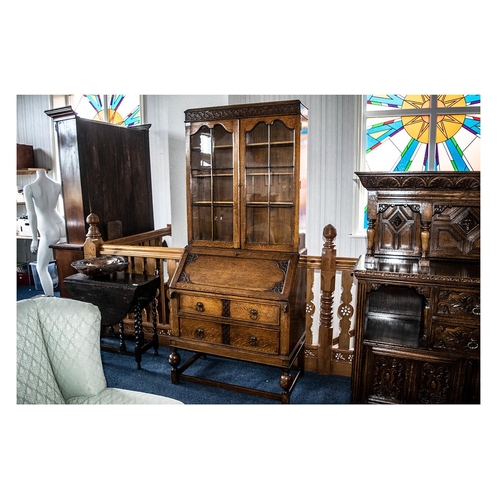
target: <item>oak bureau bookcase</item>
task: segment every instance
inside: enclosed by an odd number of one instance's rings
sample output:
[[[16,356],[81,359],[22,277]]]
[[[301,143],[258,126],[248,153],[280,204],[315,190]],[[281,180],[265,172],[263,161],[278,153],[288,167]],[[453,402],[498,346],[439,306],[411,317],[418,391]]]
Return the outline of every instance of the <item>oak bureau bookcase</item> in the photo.
[[[480,173],[471,172],[379,173],[357,173],[368,192],[368,249],[355,268],[358,287],[355,356],[353,366],[352,403],[480,403]]]
[[[305,253],[304,219],[305,211],[307,126],[307,109],[298,101],[276,102],[194,109],[185,111],[186,137],[188,216],[188,242],[170,287],[171,324],[172,328],[170,361],[172,381],[177,384],[180,379],[192,380],[288,402],[294,386],[304,367],[305,319],[305,275],[298,266],[300,253]],[[282,368],[276,387],[281,393],[192,377],[183,372],[199,357],[208,354]],[[179,348],[194,352],[193,357],[181,367]]]

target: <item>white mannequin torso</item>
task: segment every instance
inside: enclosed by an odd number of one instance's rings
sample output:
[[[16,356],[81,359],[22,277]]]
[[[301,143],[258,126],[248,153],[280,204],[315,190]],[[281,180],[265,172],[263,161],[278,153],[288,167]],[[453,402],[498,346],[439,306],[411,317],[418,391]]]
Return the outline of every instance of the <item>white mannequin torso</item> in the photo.
[[[33,236],[33,238],[30,249],[34,253],[38,252],[37,261],[37,269],[45,295],[49,296],[53,296],[53,284],[48,269],[49,263],[52,257],[51,245],[65,240],[65,223],[64,219],[57,210],[57,203],[61,194],[61,185],[49,178],[46,174],[45,170],[39,170],[35,181],[25,186],[24,193],[28,217]],[[37,234],[40,234],[40,241],[38,242]]]

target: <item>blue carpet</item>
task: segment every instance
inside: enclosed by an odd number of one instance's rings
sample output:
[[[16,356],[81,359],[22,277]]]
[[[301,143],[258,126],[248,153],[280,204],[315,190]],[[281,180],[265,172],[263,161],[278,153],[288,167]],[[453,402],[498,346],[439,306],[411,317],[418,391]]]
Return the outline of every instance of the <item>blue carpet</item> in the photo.
[[[28,285],[17,285],[17,301],[35,297],[36,296],[44,295],[43,290],[36,290],[34,285],[26,286]],[[54,292],[54,296],[61,296],[57,288]]]
[[[134,356],[106,352],[102,352],[102,357],[105,375],[109,386],[157,394],[177,399],[187,404],[282,404],[273,400],[182,380],[176,385],[171,383],[169,359],[170,349],[160,347],[158,356],[154,356],[153,351],[146,352],[142,357],[141,370],[137,370]],[[281,368],[270,367],[212,356],[198,359],[184,374],[219,380],[223,382],[280,393],[279,379],[281,374]],[[351,378],[332,375],[325,376],[310,372],[305,372],[304,376],[300,377],[292,393],[290,400],[290,404],[349,404]],[[189,359],[191,352],[179,351],[183,363]],[[132,352],[133,346],[129,347]]]

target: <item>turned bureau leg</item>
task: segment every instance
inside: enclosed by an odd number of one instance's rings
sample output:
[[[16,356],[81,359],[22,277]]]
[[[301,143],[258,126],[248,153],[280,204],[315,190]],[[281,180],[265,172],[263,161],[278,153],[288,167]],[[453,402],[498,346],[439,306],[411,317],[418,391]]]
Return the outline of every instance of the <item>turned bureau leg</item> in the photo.
[[[289,370],[288,369],[284,369],[281,375],[280,380],[280,385],[283,390],[283,392],[281,396],[281,400],[282,404],[290,404],[290,388],[292,384],[293,378]]]
[[[179,382],[178,371],[178,367],[180,364],[181,359],[179,354],[178,353],[176,348],[172,347],[171,349],[171,353],[169,356],[169,363],[172,367],[171,372],[171,380],[173,384],[178,384]]]

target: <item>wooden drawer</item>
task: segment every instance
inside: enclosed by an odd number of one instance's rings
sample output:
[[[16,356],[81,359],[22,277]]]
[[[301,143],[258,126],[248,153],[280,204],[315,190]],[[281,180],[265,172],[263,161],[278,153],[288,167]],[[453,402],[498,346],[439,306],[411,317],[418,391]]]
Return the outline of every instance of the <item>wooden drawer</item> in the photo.
[[[227,314],[223,312],[224,301],[222,299],[211,297],[186,294],[182,293],[180,296],[180,311],[186,312],[207,314],[215,316],[226,316]]]
[[[480,311],[480,295],[479,291],[472,290],[440,289],[437,295],[435,311],[436,315],[443,317],[470,320],[479,323]]]
[[[266,304],[255,302],[240,301],[232,300],[230,306],[230,317],[232,318],[245,320],[253,322],[275,325],[279,325],[280,310],[278,305]]]
[[[222,326],[220,323],[201,320],[181,318],[180,323],[180,337],[219,344],[223,342],[222,330]]]
[[[262,303],[257,301],[244,301],[210,297],[200,295],[180,294],[180,311],[183,312],[204,314],[221,317],[272,325],[279,325],[280,311],[279,305]]]
[[[217,322],[193,319],[182,318],[180,321],[180,336],[187,339],[192,339],[215,344],[220,344],[262,352],[274,354],[278,354],[279,346],[279,331],[259,328],[254,328],[250,326],[221,324]]]
[[[270,330],[241,326],[230,325],[230,344],[235,347],[244,348],[255,351],[264,352],[274,354],[278,354],[279,346],[279,331],[275,330]]]
[[[436,322],[433,326],[432,345],[433,349],[451,350],[463,353],[474,354],[479,356],[480,346],[480,330],[479,326],[473,326],[461,323],[462,324],[441,324]]]

